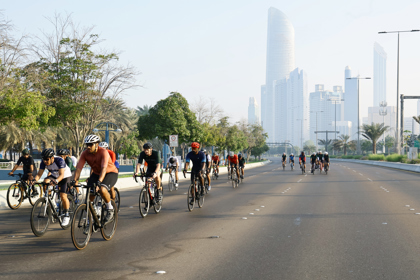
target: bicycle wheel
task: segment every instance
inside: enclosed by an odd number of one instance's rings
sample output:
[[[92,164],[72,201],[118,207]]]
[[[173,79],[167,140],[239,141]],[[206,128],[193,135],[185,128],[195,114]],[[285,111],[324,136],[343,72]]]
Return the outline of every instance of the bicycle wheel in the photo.
[[[29,190],[29,200],[31,205],[33,206],[38,199],[42,197],[42,191],[43,189],[41,184],[34,184]]]
[[[160,201],[159,202],[155,202],[154,206],[154,210],[157,215],[161,210],[163,201],[163,187],[162,189],[162,196]],[[158,191],[156,191],[155,196],[155,201],[156,199],[157,194],[158,196]]]
[[[111,222],[110,222],[101,228],[101,234],[104,239],[108,241],[111,240],[115,233],[117,227],[118,219],[118,212],[114,210],[114,216]],[[102,219],[101,223],[103,223],[103,220],[105,216],[106,206],[107,205],[103,205],[102,208],[102,216],[101,214]],[[117,206],[114,201],[111,200],[111,203],[114,209],[117,209]]]
[[[60,222],[60,226],[63,228],[61,229],[68,229],[71,225],[72,220],[73,220],[76,207],[76,205],[74,201],[74,199],[72,195],[68,195],[67,197],[69,201],[69,211],[70,221],[68,225],[66,226],[62,226]],[[61,200],[60,203],[60,215],[62,215],[64,214],[64,210],[63,205]]]
[[[14,210],[18,209],[21,206],[23,199],[24,192],[22,186],[18,183],[13,183],[13,184],[9,186],[7,193],[7,202],[9,207]]]
[[[118,188],[114,187],[115,197],[114,202],[115,200],[116,208],[118,211],[119,213],[120,209],[120,192],[119,192]]]
[[[150,198],[146,187],[142,189],[139,196],[139,210],[142,217],[144,218],[147,216],[150,206]]]
[[[51,208],[46,198],[42,198],[38,199],[35,203],[31,212],[31,219],[30,217],[31,228],[34,234],[35,235],[39,237],[45,234],[46,231],[49,225],[51,218]]]
[[[194,209],[195,199],[196,195],[194,186],[192,183],[188,189],[187,196],[187,202],[189,211],[192,211]]]
[[[87,245],[90,239],[92,232],[92,226],[93,220],[91,211],[88,217],[87,206],[86,204],[82,204],[77,207],[71,225],[71,235],[73,244],[76,249],[80,250],[84,249]]]
[[[197,200],[199,208],[203,208],[202,207],[204,203],[204,195],[205,197],[204,193],[203,186],[199,185],[198,188],[198,202]]]
[[[170,192],[172,192],[174,188],[174,182],[172,172],[169,174],[168,181],[168,188]]]
[[[235,179],[232,178],[231,181],[232,183],[232,187],[235,188],[236,188]]]

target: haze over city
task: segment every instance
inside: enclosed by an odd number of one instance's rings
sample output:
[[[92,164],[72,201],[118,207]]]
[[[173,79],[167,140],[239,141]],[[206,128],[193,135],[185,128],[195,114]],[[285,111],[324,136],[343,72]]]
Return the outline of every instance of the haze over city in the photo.
[[[255,97],[260,105],[260,88],[265,80],[266,46],[267,40],[267,11],[271,6],[284,13],[295,28],[295,66],[307,72],[308,92],[313,92],[316,84],[322,84],[330,91],[334,85],[344,86],[344,70],[347,65],[351,67],[353,76],[357,75],[373,77],[373,46],[376,41],[382,46],[387,54],[387,100],[389,105],[395,105],[396,93],[396,72],[397,34],[378,35],[379,31],[420,29],[418,14],[420,7],[419,1],[354,1],[350,2],[318,1],[212,1],[211,5],[203,1],[124,1],[117,4],[110,1],[36,1],[21,1],[19,6],[10,1],[2,4],[3,15],[14,24],[17,34],[31,34],[40,35],[41,30],[47,31],[53,27],[44,17],[53,17],[55,13],[71,13],[75,22],[83,26],[95,26],[94,31],[104,39],[103,48],[122,51],[120,62],[133,64],[141,74],[136,81],[144,87],[126,93],[124,98],[131,107],[155,104],[158,100],[166,97],[170,91],[179,91],[191,102],[202,96],[214,97],[233,121],[247,118],[248,97]],[[418,95],[420,91],[418,82],[420,55],[418,51],[420,33],[400,34],[400,93],[408,95]],[[365,81],[360,84],[361,102],[361,117],[367,117],[367,107],[372,105],[373,81]],[[409,101],[405,104],[407,116],[417,114],[416,101]]]

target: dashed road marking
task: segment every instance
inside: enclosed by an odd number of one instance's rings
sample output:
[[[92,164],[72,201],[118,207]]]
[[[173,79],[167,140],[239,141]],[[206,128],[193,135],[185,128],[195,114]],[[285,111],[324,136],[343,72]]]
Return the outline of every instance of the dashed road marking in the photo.
[[[298,182],[298,183],[302,181],[302,180],[301,178]]]
[[[363,174],[359,173],[359,175],[363,176]]]
[[[370,181],[373,181],[369,178],[366,178]]]

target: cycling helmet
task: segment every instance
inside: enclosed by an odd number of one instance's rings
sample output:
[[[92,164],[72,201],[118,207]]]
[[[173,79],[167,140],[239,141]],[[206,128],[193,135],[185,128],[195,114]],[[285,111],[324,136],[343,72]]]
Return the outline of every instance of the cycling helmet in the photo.
[[[291,157],[292,156],[295,154],[291,153]]]
[[[241,158],[242,156],[242,154],[238,154],[238,158]]]
[[[175,158],[171,157],[169,160],[170,163],[173,164],[175,163]]]
[[[328,155],[328,152],[325,152],[325,155]]]
[[[285,151],[283,154],[284,155],[286,155]]]
[[[100,142],[100,137],[96,135],[92,134],[90,135],[89,135],[85,138],[84,142],[85,144],[96,143]]]
[[[100,142],[99,145],[99,147],[106,148],[108,148],[109,147],[107,142]]]
[[[54,150],[51,148],[47,148],[49,149],[44,149],[41,154],[42,159],[47,159],[53,157],[55,154]]]
[[[232,157],[234,156],[234,152],[230,151],[232,152],[229,152],[229,156]]]
[[[23,155],[29,155],[30,153],[28,149],[24,149],[22,152]]]
[[[68,155],[69,153],[69,151],[65,149],[61,149],[56,153],[59,155]]]
[[[149,142],[148,142],[143,145],[143,149],[149,149],[153,148],[153,145]]]
[[[197,142],[193,142],[191,145],[191,148],[199,148],[200,146],[201,145]]]
[[[206,153],[207,152],[206,149],[201,149],[202,152]]]
[[[312,155],[316,155],[315,151],[314,153],[313,151]]]

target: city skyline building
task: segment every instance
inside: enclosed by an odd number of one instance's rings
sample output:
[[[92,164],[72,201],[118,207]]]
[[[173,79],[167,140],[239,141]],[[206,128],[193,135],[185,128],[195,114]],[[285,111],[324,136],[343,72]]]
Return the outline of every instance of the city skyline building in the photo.
[[[384,125],[389,127],[389,129],[384,133],[384,137],[389,136],[395,137],[396,112],[396,107],[394,106],[387,106],[383,108],[378,106],[373,106],[375,107],[368,107],[368,116],[364,118],[362,119],[364,119],[363,123],[366,124],[378,123],[380,124],[384,123]],[[380,114],[383,109],[386,111],[386,115]],[[410,125],[410,131],[411,129],[411,123]]]
[[[276,105],[274,92],[278,82],[288,78],[289,75],[295,68],[294,27],[285,14],[276,8],[270,7],[268,11],[267,34],[266,74],[266,82],[261,88],[261,117],[262,125],[268,136],[268,142],[272,142],[275,141],[275,103]]]
[[[249,99],[248,114],[248,123],[251,124],[260,124],[260,113],[259,106],[255,98],[254,97],[250,97]]]
[[[386,102],[386,74],[387,58],[387,54],[384,50],[381,45],[376,42],[374,44],[374,55],[373,78],[373,107],[379,107],[382,102]]]
[[[345,71],[345,78],[344,101],[344,121],[350,121],[352,124],[352,134],[348,136],[350,136],[350,140],[357,140],[357,133],[359,129],[358,124],[361,125],[362,123],[360,118],[360,124],[358,121],[359,116],[358,115],[358,107],[359,103],[358,92],[358,79],[346,79],[348,78],[352,78],[351,73],[351,68],[348,66],[346,66]]]

